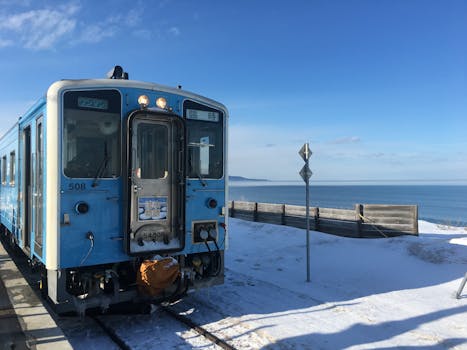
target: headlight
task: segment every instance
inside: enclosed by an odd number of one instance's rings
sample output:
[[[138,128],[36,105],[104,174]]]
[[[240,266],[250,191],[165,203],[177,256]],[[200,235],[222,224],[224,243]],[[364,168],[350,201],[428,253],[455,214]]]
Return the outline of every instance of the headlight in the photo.
[[[140,95],[138,98],[138,103],[142,109],[148,107],[149,103],[149,99],[147,95]]]
[[[156,103],[157,107],[161,108],[162,109],[166,109],[167,105],[167,101],[164,97],[160,97],[156,99]]]

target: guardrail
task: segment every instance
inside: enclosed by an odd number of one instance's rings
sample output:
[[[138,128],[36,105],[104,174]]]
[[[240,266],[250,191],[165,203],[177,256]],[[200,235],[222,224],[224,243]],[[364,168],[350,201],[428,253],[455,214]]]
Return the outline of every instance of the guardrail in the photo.
[[[418,205],[388,205],[366,204],[356,204],[354,209],[339,209],[310,207],[310,229],[326,233],[347,237],[366,238],[389,237],[403,235],[418,235]],[[229,216],[245,220],[291,226],[299,228],[306,228],[306,206],[235,201],[229,201]]]

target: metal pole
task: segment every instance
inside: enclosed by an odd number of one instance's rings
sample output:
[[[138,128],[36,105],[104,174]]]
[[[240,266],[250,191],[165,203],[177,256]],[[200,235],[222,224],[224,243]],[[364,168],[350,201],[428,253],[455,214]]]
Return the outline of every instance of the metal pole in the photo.
[[[309,179],[307,179],[306,182],[306,235],[307,255],[307,282],[310,282],[310,230],[309,209]],[[306,160],[305,165],[306,163],[306,167],[308,167],[308,160]]]

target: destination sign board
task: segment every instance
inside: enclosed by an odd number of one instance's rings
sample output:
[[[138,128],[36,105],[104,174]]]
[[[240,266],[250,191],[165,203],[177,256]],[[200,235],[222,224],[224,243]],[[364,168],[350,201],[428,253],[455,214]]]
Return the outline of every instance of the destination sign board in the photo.
[[[205,121],[214,122],[218,122],[219,120],[219,112],[210,111],[206,111],[191,109],[187,109],[186,112],[186,118],[188,119]]]
[[[79,98],[78,96],[78,107],[85,108],[90,108],[102,110],[107,110],[108,108],[108,100],[102,99],[93,98],[80,96]]]

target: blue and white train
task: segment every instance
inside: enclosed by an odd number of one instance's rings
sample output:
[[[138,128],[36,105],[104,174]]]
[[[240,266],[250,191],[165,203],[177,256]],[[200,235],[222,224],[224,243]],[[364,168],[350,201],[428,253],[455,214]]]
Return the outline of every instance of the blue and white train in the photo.
[[[190,290],[224,283],[224,251],[226,244],[227,129],[228,111],[223,105],[210,99],[176,88],[130,80],[121,67],[117,65],[108,75],[108,79],[62,80],[52,84],[43,98],[36,102],[0,140],[0,222],[6,235],[28,255],[29,259],[41,269],[41,289],[60,313],[142,299],[137,287],[137,273],[143,261],[170,258],[178,267],[176,280],[155,287],[161,291],[150,297],[152,301],[161,301],[179,297]]]

